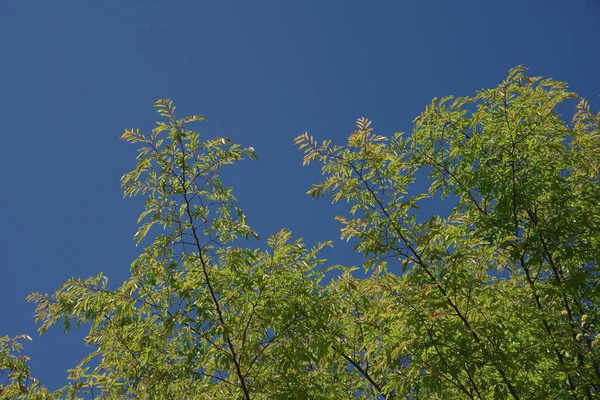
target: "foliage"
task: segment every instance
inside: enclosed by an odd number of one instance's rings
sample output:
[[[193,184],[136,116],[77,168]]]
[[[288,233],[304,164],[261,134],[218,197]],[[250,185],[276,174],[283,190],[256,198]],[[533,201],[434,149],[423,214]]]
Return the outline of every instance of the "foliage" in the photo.
[[[478,91],[473,97],[435,99],[415,121],[412,135],[395,134],[391,139],[375,134],[370,121],[361,117],[346,146],[332,146],[331,141],[318,142],[306,132],[295,139],[307,163],[320,161],[324,178],[308,192],[315,198],[326,196],[349,203],[348,214],[340,216],[342,238],[356,243],[355,251],[364,256],[364,275],[340,266],[326,267],[317,253],[330,242],[308,248],[284,229],[268,239],[266,251],[242,246],[240,238],[256,237],[232,193],[219,179],[218,170],[245,158],[257,159],[253,148],[242,148],[225,138],[204,139],[186,125],[204,119],[198,115],[178,120],[170,100],[156,101],[159,114],[164,118],[148,136],[127,129],[121,138],[140,147],[136,168],[121,179],[126,194],[147,196],[135,241],[140,244],[156,225],[163,228],[131,266],[131,277],[116,290],[109,290],[105,276],[69,280],[53,295],[32,294],[41,333],[60,320],[65,328],[90,326],[86,342],[94,351],[69,373],[70,383],[52,397],[143,398],[299,398],[322,399],[365,398],[459,398],[478,399],[597,398],[600,392],[598,263],[600,255],[600,114],[592,114],[582,98],[569,125],[556,111],[566,100],[579,98],[558,81],[525,76],[523,67],[516,67],[496,89]],[[8,379],[0,397],[44,398],[51,395],[33,379],[28,381],[29,371],[13,340],[4,337],[0,343],[0,367]],[[426,173],[430,189],[423,194],[417,190]],[[427,212],[427,203],[446,214]]]
[[[313,187],[311,194],[317,198],[330,191],[335,201],[344,199],[352,203],[351,218],[341,217],[343,237],[359,239],[356,250],[365,253],[365,268],[379,268],[357,291],[347,291],[348,305],[358,296],[369,299],[350,309],[358,318],[343,330],[352,333],[351,340],[365,364],[374,366],[372,374],[385,396],[493,398],[551,398],[558,394],[580,398],[598,396],[599,378],[597,336],[599,208],[599,115],[591,115],[585,99],[580,101],[571,127],[566,126],[556,111],[558,105],[576,95],[567,92],[565,84],[546,79],[525,77],[522,68],[515,68],[497,89],[479,91],[475,97],[435,99],[415,121],[414,135],[405,139],[399,133],[389,141],[372,133],[369,120],[358,120],[358,129],[349,138],[347,146],[330,148],[328,141],[319,146],[307,133],[296,140],[305,150],[305,164],[316,158],[323,163],[324,182]],[[437,196],[454,205],[447,217],[436,215],[420,223],[412,208],[418,200]],[[409,195],[409,187],[420,170],[428,171],[431,182],[428,194]],[[357,328],[369,326],[368,335]]]
[[[50,394],[47,389],[40,385],[39,381],[31,376],[31,372],[27,362],[30,359],[24,355],[19,355],[22,349],[22,345],[20,341],[24,339],[29,341],[33,340],[27,335],[19,335],[10,339],[8,336],[0,337],[0,377],[6,379],[0,387],[0,398],[16,398],[50,399]]]

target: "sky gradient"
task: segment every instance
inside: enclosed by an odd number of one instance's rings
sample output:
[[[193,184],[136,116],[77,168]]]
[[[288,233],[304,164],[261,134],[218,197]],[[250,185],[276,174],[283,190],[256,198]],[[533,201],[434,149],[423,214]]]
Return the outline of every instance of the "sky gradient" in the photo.
[[[359,117],[371,118],[376,132],[387,137],[398,131],[411,131],[411,122],[435,96],[473,94],[476,89],[498,85],[511,67],[524,63],[531,73],[569,82],[570,88],[588,99],[594,111],[600,110],[600,51],[600,4],[593,0],[518,0],[492,1],[463,0],[349,1],[153,1],[33,1],[1,0],[0,5],[0,42],[2,54],[0,89],[3,141],[0,151],[1,194],[0,199],[0,305],[0,335],[30,334],[35,340],[25,346],[35,376],[54,389],[66,383],[66,369],[73,367],[87,351],[82,344],[83,331],[63,335],[60,325],[39,338],[33,319],[34,306],[24,301],[29,292],[52,292],[72,276],[85,277],[104,272],[114,287],[127,278],[129,265],[141,250],[134,245],[135,222],[142,209],[142,199],[123,199],[118,179],[135,166],[135,148],[118,139],[125,127],[150,131],[158,117],[151,102],[167,96],[175,101],[180,115],[202,114],[209,122],[195,127],[205,135],[227,136],[245,146],[254,146],[261,159],[225,169],[224,182],[232,187],[252,226],[264,238],[286,226],[310,243],[339,238],[339,225],[332,219],[340,209],[327,200],[313,201],[305,193],[320,176],[318,167],[302,168],[302,154],[293,147],[292,138],[305,131],[342,145]],[[335,248],[324,253],[333,263],[353,264],[351,247],[338,241]]]

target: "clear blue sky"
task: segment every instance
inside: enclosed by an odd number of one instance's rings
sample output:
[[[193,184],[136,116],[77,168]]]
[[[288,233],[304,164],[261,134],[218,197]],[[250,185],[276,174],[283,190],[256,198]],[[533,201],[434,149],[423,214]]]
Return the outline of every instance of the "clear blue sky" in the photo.
[[[228,170],[225,182],[232,185],[251,223],[263,238],[285,226],[312,242],[339,237],[339,226],[332,220],[337,210],[326,201],[312,201],[304,193],[318,177],[318,168],[304,168],[291,139],[304,131],[342,143],[359,116],[372,118],[377,132],[384,135],[411,130],[411,122],[434,96],[471,94],[477,89],[497,85],[513,65],[526,64],[531,73],[568,81],[572,89],[588,98],[594,110],[600,109],[600,3],[595,0],[523,0],[287,1],[48,1],[0,0],[0,108],[2,136],[0,163],[1,184],[0,277],[0,335],[27,333],[35,338],[25,351],[31,356],[34,374],[54,389],[65,382],[65,370],[75,365],[86,351],[81,342],[84,332],[63,333],[59,326],[39,338],[33,320],[33,305],[25,302],[25,296],[33,291],[50,292],[72,276],[86,277],[103,271],[115,285],[127,277],[129,264],[139,252],[132,238],[142,203],[122,197],[118,179],[134,166],[135,149],[118,139],[126,126],[150,130],[157,118],[151,102],[164,96],[174,99],[181,114],[199,113],[209,121],[198,127],[204,134],[228,136],[259,151],[260,162],[246,162]],[[353,263],[349,247],[340,243],[326,255],[334,262]]]

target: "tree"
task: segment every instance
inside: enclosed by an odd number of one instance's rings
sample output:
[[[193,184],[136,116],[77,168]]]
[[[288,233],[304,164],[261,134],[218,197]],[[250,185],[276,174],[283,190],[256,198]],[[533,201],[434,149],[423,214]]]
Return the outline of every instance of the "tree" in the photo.
[[[464,398],[471,399],[596,398],[600,396],[598,317],[598,263],[600,255],[600,114],[592,114],[586,101],[581,98],[570,125],[556,111],[566,100],[579,98],[558,81],[524,76],[524,67],[516,67],[497,88],[478,92],[474,97],[435,99],[415,121],[412,135],[395,134],[390,140],[374,133],[371,122],[361,117],[346,146],[334,146],[327,140],[320,143],[306,133],[294,139],[305,154],[304,163],[321,162],[324,179],[308,192],[314,197],[330,196],[350,203],[347,215],[336,217],[342,225],[342,238],[356,242],[355,251],[364,256],[363,277],[342,266],[326,266],[317,253],[331,241],[309,249],[284,229],[267,240],[267,250],[245,247],[241,239],[255,237],[232,193],[218,178],[221,166],[257,156],[252,148],[242,148],[225,138],[204,139],[187,124],[204,120],[200,115],[177,120],[171,100],[155,102],[162,120],[147,137],[137,130],[126,130],[121,138],[141,146],[136,168],[121,179],[126,194],[147,196],[136,239],[140,244],[155,225],[163,229],[131,265],[131,277],[116,290],[108,290],[106,276],[69,280],[53,295],[31,294],[28,299],[37,303],[36,317],[42,333],[60,320],[67,331],[73,325],[90,327],[86,342],[95,350],[70,372],[68,385],[52,394],[30,378],[25,359],[18,357],[7,337],[0,342],[0,369],[9,377],[0,397],[36,398],[91,396],[99,398],[287,398],[332,399],[355,398]],[[432,199],[445,204],[446,214],[427,213],[423,205]],[[428,174],[429,191],[416,193],[414,182]]]

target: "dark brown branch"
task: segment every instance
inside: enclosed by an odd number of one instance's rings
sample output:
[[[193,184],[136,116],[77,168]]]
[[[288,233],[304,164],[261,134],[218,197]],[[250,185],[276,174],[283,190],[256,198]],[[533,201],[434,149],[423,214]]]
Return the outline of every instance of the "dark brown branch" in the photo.
[[[355,362],[353,359],[348,356],[343,352],[339,350],[332,344],[332,349],[337,352],[348,362],[358,370],[362,374],[384,399],[389,399],[383,393],[382,389],[365,370],[361,367],[359,363]]]

